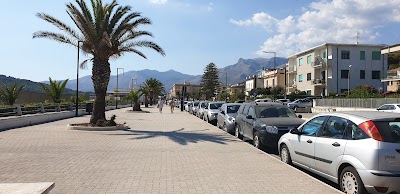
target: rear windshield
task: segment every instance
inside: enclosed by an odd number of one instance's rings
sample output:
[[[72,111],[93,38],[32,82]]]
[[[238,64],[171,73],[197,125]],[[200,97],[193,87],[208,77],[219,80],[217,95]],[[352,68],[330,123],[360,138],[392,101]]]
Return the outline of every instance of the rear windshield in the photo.
[[[262,107],[256,107],[256,112],[257,118],[263,118],[280,117],[284,117],[297,118],[297,117],[289,108],[285,107],[264,107],[260,106]]]
[[[223,103],[212,103],[214,104],[210,104],[210,109],[217,109],[222,106]]]
[[[374,121],[374,122],[381,134],[384,142],[395,143],[400,143],[400,122],[396,122],[380,121]]]
[[[240,106],[241,105],[230,105],[232,106],[227,106],[227,111],[228,115],[230,113],[235,113],[239,110]]]

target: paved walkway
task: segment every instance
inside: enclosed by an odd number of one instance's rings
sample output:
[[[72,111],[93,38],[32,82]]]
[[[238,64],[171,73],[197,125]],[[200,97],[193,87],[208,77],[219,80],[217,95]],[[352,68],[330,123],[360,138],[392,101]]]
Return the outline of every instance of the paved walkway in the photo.
[[[71,123],[88,122],[90,116],[68,119],[50,123],[0,132],[0,183],[27,182],[55,182],[55,186],[51,193],[172,193],[307,193],[338,193],[338,191],[258,150],[211,125],[185,112],[178,111],[170,115],[168,108],[163,114],[159,114],[156,108],[147,108],[151,113],[135,113],[116,110],[107,112],[108,118],[112,114],[117,114],[117,122],[126,122],[132,129],[125,131],[99,132],[73,131],[66,130],[66,125]]]

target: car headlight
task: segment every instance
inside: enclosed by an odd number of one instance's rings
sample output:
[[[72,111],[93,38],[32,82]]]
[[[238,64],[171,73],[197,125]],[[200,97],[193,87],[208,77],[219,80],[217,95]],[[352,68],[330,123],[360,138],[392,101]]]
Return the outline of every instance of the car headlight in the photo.
[[[264,130],[265,130],[269,133],[278,134],[278,128],[275,126],[268,126],[264,124],[265,125],[261,125],[261,129]]]
[[[228,121],[233,122],[234,122],[234,118],[232,117],[228,117]]]

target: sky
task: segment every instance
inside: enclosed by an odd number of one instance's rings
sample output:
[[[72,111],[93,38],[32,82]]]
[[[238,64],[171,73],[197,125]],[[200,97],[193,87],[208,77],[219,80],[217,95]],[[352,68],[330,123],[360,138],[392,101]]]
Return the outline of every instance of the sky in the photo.
[[[142,12],[142,16],[152,19],[152,25],[142,26],[138,29],[151,32],[154,36],[144,38],[156,43],[164,49],[166,53],[165,57],[150,49],[139,48],[149,59],[144,59],[134,54],[129,53],[117,59],[110,60],[112,76],[117,74],[117,68],[122,68],[125,72],[133,70],[151,69],[161,71],[175,70],[189,75],[199,75],[203,73],[206,65],[212,62],[220,68],[235,64],[239,58],[249,59],[261,57],[270,58],[274,54],[267,54],[262,51],[276,52],[278,57],[286,57],[301,51],[327,42],[332,43],[349,43],[382,44],[390,45],[400,42],[400,0],[250,0],[118,0],[119,5],[132,5],[132,11]],[[2,2],[0,9],[0,41],[2,45],[0,49],[0,74],[35,81],[46,81],[50,76],[53,80],[76,79],[77,48],[47,39],[32,39],[33,32],[44,31],[60,32],[57,28],[35,16],[36,13],[46,13],[66,23],[75,29],[74,24],[66,12],[66,3],[75,1],[57,0],[32,0],[28,1],[14,0]],[[79,77],[91,75],[91,64],[88,68],[79,70]],[[81,60],[91,58],[81,52]],[[107,3],[111,0],[102,0]]]

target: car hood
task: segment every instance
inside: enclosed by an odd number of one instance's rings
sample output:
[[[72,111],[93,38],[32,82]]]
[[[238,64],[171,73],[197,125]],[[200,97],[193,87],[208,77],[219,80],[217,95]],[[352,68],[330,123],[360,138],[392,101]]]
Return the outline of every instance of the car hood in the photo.
[[[263,124],[271,126],[298,126],[305,122],[305,120],[298,118],[286,118],[281,117],[277,118],[260,118],[257,120],[261,123],[259,124]]]
[[[208,112],[211,113],[218,113],[220,111],[217,109],[208,109]]]

